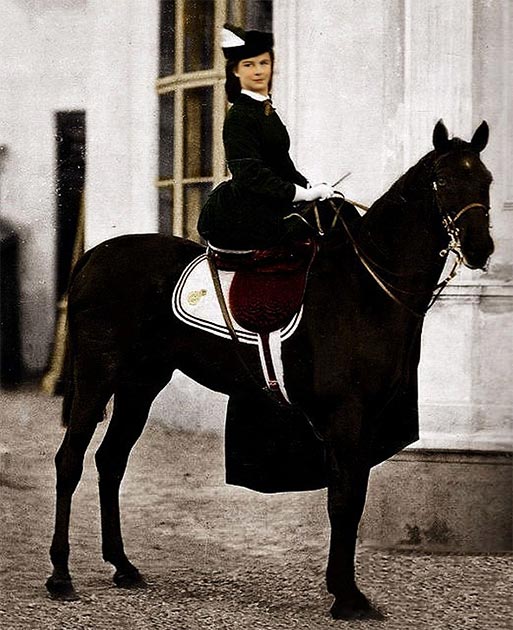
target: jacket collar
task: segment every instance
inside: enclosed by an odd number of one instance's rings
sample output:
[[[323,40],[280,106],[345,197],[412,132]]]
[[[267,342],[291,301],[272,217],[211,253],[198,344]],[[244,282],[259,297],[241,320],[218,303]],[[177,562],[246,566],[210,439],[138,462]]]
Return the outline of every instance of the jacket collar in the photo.
[[[261,94],[249,90],[243,89],[241,89],[241,94],[248,96],[254,100],[262,102],[271,100],[269,96],[265,96]]]

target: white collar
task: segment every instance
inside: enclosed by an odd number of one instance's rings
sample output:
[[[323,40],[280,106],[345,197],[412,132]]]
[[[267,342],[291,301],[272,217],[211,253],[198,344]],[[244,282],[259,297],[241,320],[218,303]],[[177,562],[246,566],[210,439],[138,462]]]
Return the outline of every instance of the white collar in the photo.
[[[254,99],[255,100],[263,102],[264,101],[270,100],[270,96],[265,96],[259,93],[244,89],[241,89],[241,94],[244,94]]]

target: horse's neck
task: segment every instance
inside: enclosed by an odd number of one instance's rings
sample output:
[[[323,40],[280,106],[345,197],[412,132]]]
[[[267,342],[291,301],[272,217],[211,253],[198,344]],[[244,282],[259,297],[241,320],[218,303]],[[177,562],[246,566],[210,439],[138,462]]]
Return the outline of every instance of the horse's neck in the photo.
[[[371,207],[363,219],[360,234],[361,245],[367,255],[384,268],[395,274],[411,275],[418,273],[425,276],[421,283],[428,285],[436,281],[441,269],[441,261],[439,253],[444,244],[444,234],[441,227],[441,221],[438,215],[429,178],[429,162],[425,158],[404,175],[379,199]],[[418,277],[414,282],[420,282]]]

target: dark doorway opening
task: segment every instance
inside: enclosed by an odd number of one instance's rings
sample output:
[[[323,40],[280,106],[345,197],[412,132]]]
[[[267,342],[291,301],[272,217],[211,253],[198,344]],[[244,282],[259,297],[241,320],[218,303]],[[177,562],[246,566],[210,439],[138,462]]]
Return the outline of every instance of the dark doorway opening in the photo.
[[[20,326],[20,290],[19,283],[20,273],[19,238],[13,225],[0,217],[0,386],[6,388],[15,387],[21,382],[24,370],[22,358]]]
[[[84,111],[63,111],[56,113],[57,173],[56,189],[57,199],[57,292],[60,300],[67,291],[70,272],[76,257],[83,252],[83,206],[84,200],[86,124]]]

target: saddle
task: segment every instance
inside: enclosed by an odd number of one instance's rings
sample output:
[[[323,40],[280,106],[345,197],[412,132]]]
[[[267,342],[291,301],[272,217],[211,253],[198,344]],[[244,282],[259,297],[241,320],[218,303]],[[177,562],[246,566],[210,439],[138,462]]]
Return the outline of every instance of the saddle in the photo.
[[[309,269],[317,250],[317,245],[313,238],[268,249],[236,253],[213,249],[208,251],[217,269],[236,272],[229,290],[228,299],[230,311],[235,321],[245,329],[262,335],[266,335],[287,325],[300,308],[302,303]]]

